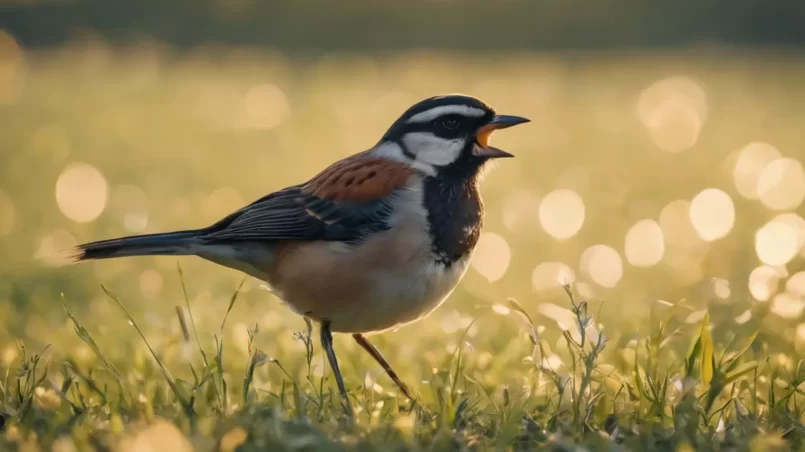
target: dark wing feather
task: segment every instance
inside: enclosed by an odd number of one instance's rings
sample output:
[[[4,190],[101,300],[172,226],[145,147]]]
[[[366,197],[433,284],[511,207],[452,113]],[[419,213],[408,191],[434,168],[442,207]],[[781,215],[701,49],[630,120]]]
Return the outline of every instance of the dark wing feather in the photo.
[[[208,242],[293,240],[356,240],[372,232],[385,229],[388,216],[391,212],[389,201],[396,190],[402,190],[411,173],[406,167],[383,159],[369,158],[364,153],[354,157],[338,162],[307,183],[273,193],[232,214],[211,227],[203,239]]]

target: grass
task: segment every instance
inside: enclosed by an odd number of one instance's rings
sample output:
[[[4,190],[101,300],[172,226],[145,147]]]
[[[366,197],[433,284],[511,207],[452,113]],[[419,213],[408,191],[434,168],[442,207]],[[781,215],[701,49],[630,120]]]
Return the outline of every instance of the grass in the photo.
[[[804,161],[801,126],[805,120],[802,55],[704,51],[670,54],[527,54],[484,56],[418,52],[389,55],[286,55],[262,50],[205,46],[183,52],[149,40],[122,49],[89,37],[57,47],[0,54],[8,76],[0,81],[0,295],[0,450],[201,450],[481,450],[550,449],[735,450],[803,450],[805,300],[795,279],[805,267],[803,251],[784,266],[764,267],[756,251],[756,231],[781,212],[743,195],[733,171],[738,153],[750,142],[764,142],[785,156]],[[532,124],[496,135],[494,144],[518,155],[487,175],[482,188],[487,209],[482,248],[455,293],[427,319],[371,338],[418,398],[415,404],[404,399],[382,369],[350,337],[335,335],[335,347],[357,415],[353,425],[344,418],[336,386],[318,343],[318,331],[242,274],[192,258],[159,258],[120,259],[59,268],[47,259],[48,252],[107,237],[205,226],[267,192],[307,179],[328,162],[371,145],[404,108],[427,95],[458,91],[478,95],[503,112],[531,117]],[[725,238],[701,240],[687,215],[690,201],[707,187],[723,190],[734,202],[735,221]],[[539,218],[540,203],[555,189],[571,189],[584,201],[583,222],[577,234],[559,239]],[[627,231],[642,219],[656,220],[664,233],[662,260],[650,268],[630,264]],[[61,174],[82,161],[103,175],[103,190],[73,180],[59,196],[55,191]],[[563,263],[574,275],[570,293],[553,284],[555,274],[537,272]],[[610,259],[591,265],[585,250],[607,244]],[[748,283],[755,268],[768,279]],[[648,240],[631,247],[631,252],[651,248]]]
[[[1,367],[0,406],[5,421],[4,450],[23,450],[37,443],[46,451],[70,444],[78,450],[148,450],[134,447],[176,445],[184,450],[400,450],[533,449],[570,450],[579,444],[602,450],[802,450],[805,446],[805,407],[801,385],[805,379],[802,359],[792,367],[771,360],[766,346],[757,342],[757,333],[738,336],[725,345],[714,344],[709,313],[695,326],[679,321],[685,302],[668,307],[646,337],[636,338],[621,352],[633,355],[632,366],[617,368],[601,357],[612,346],[606,326],[597,323],[586,301],[577,301],[569,285],[566,289],[574,322],[560,333],[566,347],[559,354],[560,365],[523,306],[513,299],[497,310],[524,328],[518,335],[533,351],[522,363],[507,363],[525,369],[523,386],[490,387],[477,379],[477,362],[465,337],[472,325],[457,333],[459,345],[443,361],[414,404],[371,384],[350,384],[350,394],[358,413],[353,423],[344,415],[332,378],[312,374],[313,361],[324,359],[313,346],[311,325],[292,336],[302,344],[304,363],[295,373],[259,349],[257,324],[249,330],[247,364],[229,369],[232,358],[223,353],[226,318],[237,301],[240,287],[233,293],[212,350],[205,350],[195,333],[191,304],[185,294],[186,310],[177,306],[181,334],[159,347],[152,346],[123,301],[104,287],[106,296],[124,315],[113,322],[133,326],[151,356],[146,360],[133,362],[105,356],[110,344],[100,343],[63,302],[76,336],[93,350],[92,359],[81,365],[65,350],[46,349],[32,354],[19,342],[19,355],[12,365]],[[254,384],[255,374],[272,365],[281,371],[273,390],[264,390]],[[192,356],[182,365],[165,365],[169,347],[192,347]],[[193,377],[186,380],[172,375],[172,371]],[[53,363],[53,354],[64,357]]]

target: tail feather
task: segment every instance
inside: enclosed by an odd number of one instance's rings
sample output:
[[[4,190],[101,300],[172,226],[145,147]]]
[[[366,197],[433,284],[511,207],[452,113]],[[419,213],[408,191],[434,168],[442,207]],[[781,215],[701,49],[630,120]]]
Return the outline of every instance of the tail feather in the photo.
[[[176,232],[133,236],[100,241],[79,245],[75,249],[71,257],[75,261],[112,258],[130,256],[161,255],[187,255],[194,254],[200,244],[200,238],[203,234],[202,229]]]

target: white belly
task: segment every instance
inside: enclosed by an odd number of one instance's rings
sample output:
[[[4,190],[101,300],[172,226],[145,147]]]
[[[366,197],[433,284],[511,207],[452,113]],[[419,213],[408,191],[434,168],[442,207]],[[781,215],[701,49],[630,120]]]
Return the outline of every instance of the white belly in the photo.
[[[449,268],[434,261],[424,265],[417,271],[406,274],[394,274],[383,270],[367,273],[373,287],[363,302],[350,304],[349,308],[329,313],[328,317],[333,331],[344,332],[378,332],[418,320],[426,316],[447,299],[465,273],[469,259],[453,263]]]
[[[436,262],[428,246],[417,236],[412,244],[400,230],[390,230],[377,235],[355,248],[339,243],[318,242],[301,244],[286,252],[262,275],[277,296],[287,303],[294,311],[320,322],[328,322],[332,330],[338,332],[365,333],[381,331],[422,318],[443,302],[456,286],[467,269],[469,258],[454,262],[448,267]]]

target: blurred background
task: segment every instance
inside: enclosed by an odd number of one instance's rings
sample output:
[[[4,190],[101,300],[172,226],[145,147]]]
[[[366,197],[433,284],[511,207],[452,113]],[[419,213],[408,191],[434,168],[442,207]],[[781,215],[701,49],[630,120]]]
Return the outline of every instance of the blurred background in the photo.
[[[152,332],[178,333],[173,306],[184,304],[176,264],[182,265],[197,324],[211,339],[241,274],[194,258],[148,257],[63,266],[58,252],[81,242],[118,236],[205,226],[265,193],[306,180],[335,159],[369,148],[410,104],[439,93],[461,92],[481,97],[502,112],[530,117],[533,123],[495,135],[495,144],[518,155],[494,167],[482,185],[487,208],[486,226],[470,271],[455,295],[428,319],[384,339],[417,330],[417,342],[405,341],[392,355],[418,356],[416,349],[431,340],[435,345],[482,317],[469,333],[478,349],[501,357],[512,337],[510,320],[485,314],[509,312],[504,300],[514,296],[543,326],[569,325],[566,297],[558,283],[572,282],[602,323],[628,341],[630,332],[647,331],[652,314],[666,304],[688,299],[688,323],[700,322],[709,307],[713,320],[747,332],[760,327],[766,340],[779,339],[805,350],[805,171],[805,3],[792,0],[679,0],[672,2],[629,0],[382,1],[354,0],[341,2],[232,0],[195,2],[96,0],[0,2],[0,339],[4,360],[14,359],[14,337],[41,344],[57,342],[90,353],[73,335],[59,301],[60,293],[102,339],[131,339],[133,334],[99,287],[102,283],[118,294]],[[291,334],[305,325],[255,282],[249,279],[226,332],[245,354],[248,327],[259,322],[261,347],[280,358]]]

